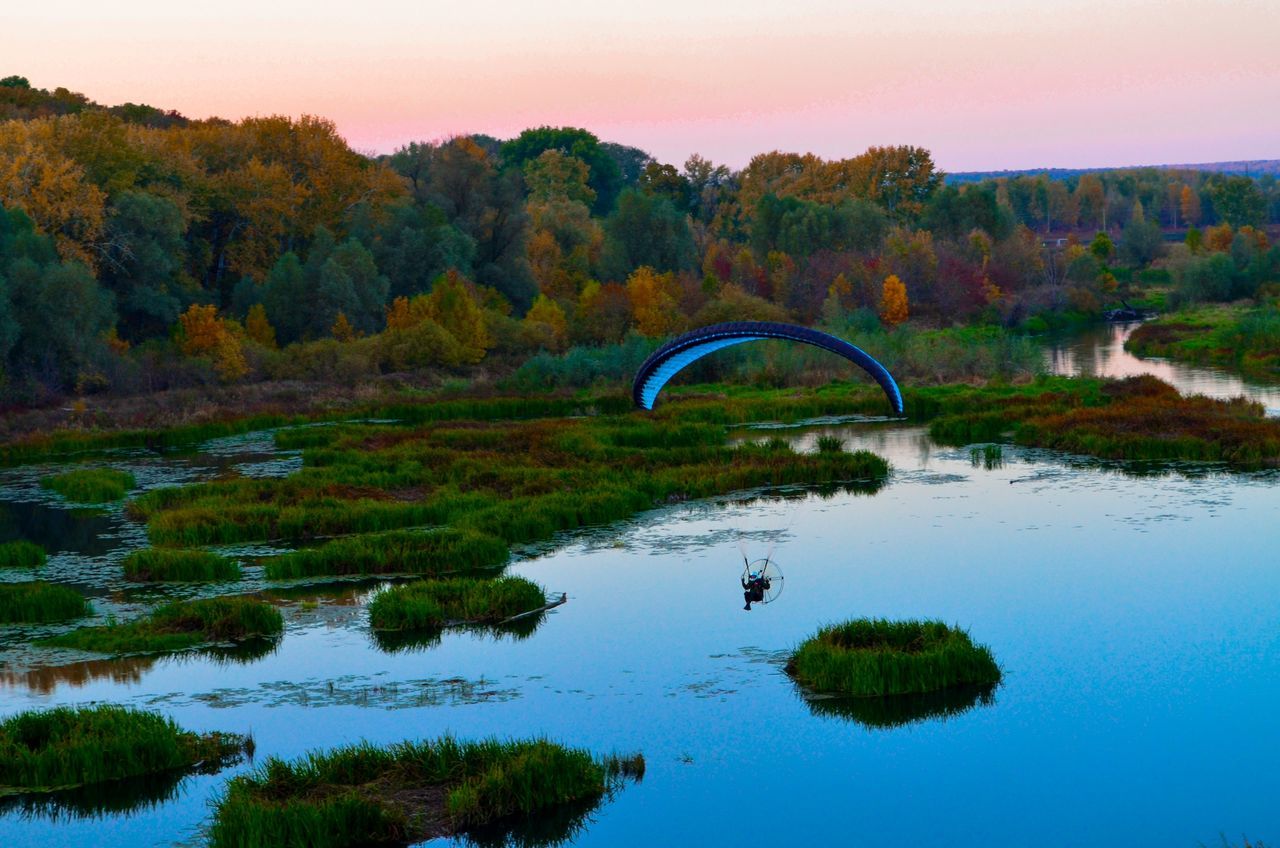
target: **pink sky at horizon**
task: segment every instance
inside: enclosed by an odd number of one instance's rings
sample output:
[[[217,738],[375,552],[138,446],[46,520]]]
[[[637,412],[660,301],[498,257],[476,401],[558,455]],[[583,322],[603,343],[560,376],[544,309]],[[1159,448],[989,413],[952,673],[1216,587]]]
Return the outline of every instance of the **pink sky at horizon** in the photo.
[[[622,9],[584,0],[541,2],[498,0],[469,7],[432,1],[370,0],[359,6],[315,0],[224,0],[215,7],[150,0],[49,0],[5,12],[0,37],[0,76],[19,73],[40,87],[66,86],[102,103],[143,102],[196,117],[307,113],[329,117],[356,149],[385,153],[402,144],[474,131],[506,138],[531,125],[575,125],[678,164],[694,152],[739,168],[755,153],[775,149],[848,157],[876,143],[926,146],[946,171],[1099,166],[1280,158],[1280,52],[1280,2],[1257,0],[1056,0],[1052,3],[888,0],[705,3],[656,0]]]

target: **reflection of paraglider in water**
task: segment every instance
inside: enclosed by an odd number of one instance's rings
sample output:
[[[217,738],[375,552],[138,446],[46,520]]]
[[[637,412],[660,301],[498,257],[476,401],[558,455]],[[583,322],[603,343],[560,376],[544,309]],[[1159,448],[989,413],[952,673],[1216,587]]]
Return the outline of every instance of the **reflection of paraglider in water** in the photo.
[[[745,603],[744,609],[750,611],[752,603],[765,604],[770,603],[780,595],[783,587],[783,575],[775,562],[768,557],[749,563],[744,555],[744,571],[740,579]]]
[[[658,394],[669,380],[687,365],[719,349],[751,341],[770,339],[793,341],[821,348],[844,357],[864,369],[883,388],[895,415],[903,415],[903,401],[900,389],[887,369],[863,350],[835,336],[810,328],[773,322],[731,322],[707,326],[684,334],[666,343],[645,360],[633,381],[633,401],[641,409],[652,409]]]

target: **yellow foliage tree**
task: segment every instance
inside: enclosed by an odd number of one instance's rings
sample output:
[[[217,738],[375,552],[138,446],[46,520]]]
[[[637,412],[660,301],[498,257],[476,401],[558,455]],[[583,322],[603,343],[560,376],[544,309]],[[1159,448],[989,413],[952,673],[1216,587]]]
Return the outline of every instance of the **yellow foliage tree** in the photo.
[[[883,321],[890,326],[895,326],[906,320],[908,316],[908,298],[905,284],[895,275],[890,274],[883,282],[880,315]]]
[[[270,323],[266,315],[265,309],[262,304],[255,304],[248,311],[245,323],[245,331],[248,338],[267,348],[274,349],[277,345],[276,337],[274,328]]]
[[[227,321],[220,319],[214,306],[193,304],[180,317],[180,350],[189,356],[210,358],[215,372],[225,382],[232,382],[244,376],[248,371],[240,339]]]
[[[483,359],[487,350],[493,346],[483,311],[469,284],[457,271],[449,270],[434,286],[425,303],[427,316],[446,330],[456,339],[463,351],[464,361],[474,363]]]
[[[356,331],[347,318],[344,312],[339,311],[335,320],[331,328],[331,334],[338,342],[349,342],[354,340],[357,335]]]
[[[1205,234],[1204,243],[1208,250],[1216,252],[1229,252],[1234,237],[1234,233],[1230,224],[1224,223],[1219,225],[1208,228]]]
[[[532,341],[541,347],[554,351],[560,351],[565,348],[567,341],[567,321],[563,309],[552,299],[540,293],[522,320],[522,328]]]
[[[668,335],[678,329],[683,322],[675,295],[675,282],[673,273],[658,274],[651,266],[640,266],[627,278],[626,287],[631,302],[637,330],[643,335],[653,337]]]

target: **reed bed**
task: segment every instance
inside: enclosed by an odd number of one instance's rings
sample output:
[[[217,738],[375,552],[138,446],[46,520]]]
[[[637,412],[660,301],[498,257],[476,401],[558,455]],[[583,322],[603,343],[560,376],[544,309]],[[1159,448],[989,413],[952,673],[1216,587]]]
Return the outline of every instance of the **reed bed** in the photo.
[[[1001,680],[1001,672],[988,648],[972,642],[967,632],[937,621],[912,620],[895,622],[881,619],[857,619],[825,627],[798,647],[787,662],[787,672],[801,684],[819,692],[861,697],[902,695],[937,691],[960,685],[995,684]]]
[[[325,848],[374,844],[402,845],[457,833],[512,817],[529,817],[575,803],[600,801],[644,774],[643,757],[594,757],[584,750],[565,747],[546,740],[462,742],[448,736],[435,741],[405,742],[384,749],[361,743],[287,762],[273,758],[252,772],[233,778],[216,805],[208,842],[214,848],[255,848],[259,846]]]
[[[45,564],[47,555],[43,547],[27,540],[18,540],[0,544],[0,569],[11,568],[37,568]]]
[[[136,551],[125,557],[122,564],[125,578],[131,581],[144,582],[207,582],[238,580],[242,577],[239,563],[226,557],[208,551],[165,548],[149,548]]]
[[[42,640],[39,644],[109,654],[166,653],[214,643],[241,642],[279,635],[283,628],[283,618],[277,609],[264,601],[242,597],[222,597],[169,603],[156,608],[147,617],[129,622],[80,628]]]
[[[493,569],[504,565],[510,555],[507,546],[501,539],[475,531],[445,528],[421,532],[402,531],[354,536],[331,541],[317,547],[303,549],[263,560],[268,579],[283,579],[318,576],[393,574],[413,574],[439,577]]]
[[[19,713],[0,723],[0,796],[17,793],[47,792],[196,767],[211,771],[232,761],[253,744],[248,738],[226,733],[198,734],[181,729],[172,720],[155,713],[107,705],[77,708],[63,707]]]
[[[136,479],[131,473],[109,468],[88,468],[74,470],[43,478],[40,485],[62,495],[69,501],[88,504],[106,503],[123,499],[129,490],[137,486]]]
[[[87,599],[78,592],[68,587],[42,581],[30,581],[11,583],[0,583],[0,624],[27,623],[48,623],[78,618],[92,613],[92,608]]]
[[[377,630],[437,630],[453,624],[496,624],[516,615],[541,608],[546,604],[545,588],[522,577],[507,576],[490,580],[467,578],[421,581],[388,588],[375,595],[368,608],[371,627]]]
[[[1149,375],[1114,381],[1084,381],[1073,391],[1049,390],[1036,395],[1005,397],[969,396],[963,404],[952,402],[930,426],[930,435],[937,441],[956,445],[1003,440],[1111,459],[1130,460],[1182,460],[1223,462],[1242,470],[1280,465],[1280,420],[1267,418],[1261,405],[1241,399],[1219,400],[1198,396],[1183,396],[1167,384]]]
[[[492,545],[493,537],[509,545],[545,540],[562,531],[624,519],[659,504],[756,487],[793,484],[846,485],[854,491],[874,491],[888,475],[887,463],[870,453],[837,451],[799,456],[784,445],[728,445],[724,425],[629,416],[527,421],[453,421],[433,426],[341,425],[332,432],[303,451],[304,469],[287,478],[272,480],[235,479],[150,491],[129,503],[129,514],[146,521],[153,545],[187,546],[272,540],[303,542],[327,536],[364,535],[268,562],[269,578],[326,574],[428,573],[500,564],[506,556]],[[437,527],[474,535],[447,537],[455,564],[451,569],[438,564],[422,535],[393,533],[416,527]],[[409,543],[427,545],[424,551],[405,550]]]

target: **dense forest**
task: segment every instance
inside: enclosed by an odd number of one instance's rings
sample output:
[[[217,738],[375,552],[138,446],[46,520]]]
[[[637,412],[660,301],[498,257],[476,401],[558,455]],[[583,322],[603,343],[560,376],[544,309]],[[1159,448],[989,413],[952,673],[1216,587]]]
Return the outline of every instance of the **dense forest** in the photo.
[[[935,326],[981,323],[1033,330],[1097,312],[1144,283],[1164,282],[1182,302],[1232,300],[1280,279],[1280,250],[1267,235],[1280,219],[1277,179],[1170,169],[1128,169],[1067,176],[1022,175],[948,184],[923,147],[875,147],[844,159],[766,151],[738,171],[694,155],[681,165],[658,162],[640,149],[602,141],[586,129],[537,127],[506,140],[477,135],[408,144],[390,155],[370,158],[352,150],[329,121],[314,116],[195,120],[137,103],[106,108],[66,89],[38,90],[18,76],[0,82],[0,392],[9,406],[98,391],[128,393],[207,383],[275,379],[348,379],[425,367],[453,369],[521,361],[538,352],[660,338],[690,326],[735,319],[777,319],[839,327],[856,321],[891,327],[909,319]]]

